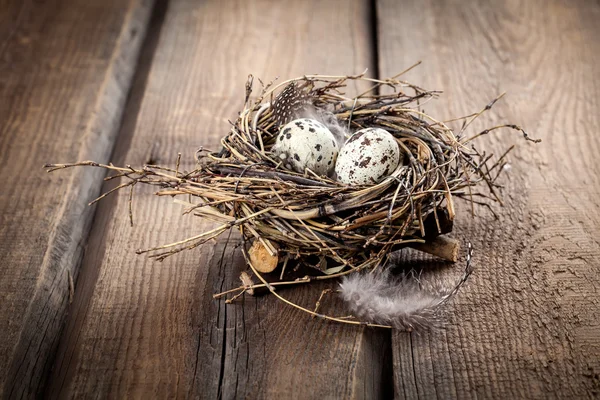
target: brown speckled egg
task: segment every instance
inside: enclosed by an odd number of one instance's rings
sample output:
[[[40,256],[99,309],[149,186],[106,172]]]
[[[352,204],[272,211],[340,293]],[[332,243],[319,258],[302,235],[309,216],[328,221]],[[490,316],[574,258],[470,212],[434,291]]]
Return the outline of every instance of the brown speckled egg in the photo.
[[[333,134],[325,125],[318,121],[306,118],[300,118],[292,121],[282,127],[271,150],[272,154],[278,159],[282,161],[285,168],[298,172],[304,173],[307,168],[319,175],[328,175],[333,172],[339,149],[338,145]]]
[[[401,154],[398,144],[393,136],[388,132],[379,128],[367,128],[358,131],[350,137],[340,151],[336,162],[335,169],[338,181],[350,185],[377,184],[394,172],[400,162]]]

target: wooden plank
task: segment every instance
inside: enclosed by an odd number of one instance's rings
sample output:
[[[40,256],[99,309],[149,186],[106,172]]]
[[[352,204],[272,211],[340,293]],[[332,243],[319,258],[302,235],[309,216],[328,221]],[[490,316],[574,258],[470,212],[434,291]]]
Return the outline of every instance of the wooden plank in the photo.
[[[448,326],[446,330],[418,335],[402,333],[393,334],[395,390],[398,398],[588,398],[600,394],[600,312],[597,282],[600,278],[600,223],[598,186],[600,170],[598,163],[600,88],[595,82],[600,74],[600,3],[582,1],[527,1],[479,3],[467,6],[457,1],[378,1],[379,65],[384,76],[420,59],[425,63],[406,78],[425,87],[445,90],[442,101],[427,105],[425,110],[443,120],[477,111],[503,90],[509,93],[488,115],[478,120],[471,133],[499,121],[517,123],[544,141],[535,147],[509,132],[482,138],[481,147],[496,154],[514,142],[519,144],[504,180],[505,208],[495,207],[500,216],[497,221],[486,211],[478,210],[476,219],[471,218],[468,205],[460,204],[455,237],[474,242],[476,271],[472,279],[448,309]],[[456,276],[458,267],[435,272]],[[406,253],[405,260],[428,261]]]
[[[69,175],[47,175],[42,167],[45,162],[75,158],[107,160],[111,152],[153,1],[67,1],[55,0],[46,2],[16,1],[3,2],[0,10],[0,180],[4,186],[0,194],[0,265],[0,394],[9,398],[30,397],[40,392],[58,344],[59,335],[64,324],[69,301],[69,279],[75,280],[94,210],[86,205],[99,194],[104,174],[100,171],[78,171]]]
[[[128,226],[128,193],[118,193],[100,204],[76,292],[73,314],[62,340],[50,389],[51,397],[99,397],[305,398],[311,396],[353,398],[377,398],[385,395],[389,347],[389,332],[324,323],[281,304],[274,297],[246,298],[232,306],[213,299],[212,294],[239,285],[238,275],[244,266],[237,236],[225,237],[196,251],[179,254],[160,263],[133,254],[135,249],[166,243],[204,231],[213,226],[207,222],[180,216],[181,207],[155,195],[147,188],[138,188],[134,200],[135,227]],[[220,1],[170,1],[164,22],[152,35],[157,50],[149,57],[147,80],[135,86],[113,162],[139,165],[149,161],[174,166],[178,151],[183,154],[182,168],[193,168],[192,156],[198,146],[218,148],[220,138],[229,131],[227,120],[235,118],[242,105],[245,81],[249,72],[268,81],[277,76],[287,78],[309,73],[357,73],[372,65],[368,3],[364,1],[299,2],[241,1],[225,6]],[[312,308],[322,288],[304,287],[283,292],[293,300]]]

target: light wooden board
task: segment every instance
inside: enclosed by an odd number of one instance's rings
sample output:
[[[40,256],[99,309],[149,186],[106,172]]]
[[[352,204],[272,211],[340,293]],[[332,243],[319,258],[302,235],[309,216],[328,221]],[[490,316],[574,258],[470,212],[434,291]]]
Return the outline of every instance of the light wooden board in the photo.
[[[237,236],[224,237],[193,252],[182,253],[160,263],[135,255],[134,250],[182,239],[210,228],[210,223],[180,216],[182,209],[165,198],[156,198],[148,188],[138,188],[134,198],[135,227],[130,227],[127,215],[127,192],[115,195],[100,204],[76,290],[73,312],[59,349],[49,394],[58,397],[99,397],[308,398],[377,398],[389,394],[390,385],[389,332],[324,323],[279,303],[274,297],[246,298],[232,306],[213,299],[212,294],[239,285],[238,276],[244,266]],[[249,72],[266,80],[292,77],[308,73],[343,74],[361,72],[372,65],[370,14],[367,1],[243,1],[233,2],[172,0],[168,5],[164,19],[154,26],[140,79],[136,82],[112,162],[140,165],[151,160],[157,164],[174,165],[178,151],[183,154],[182,168],[193,168],[193,153],[200,145],[215,149],[243,102],[244,85]],[[312,308],[321,289],[305,287],[284,292],[293,300]]]
[[[424,64],[405,77],[415,83],[445,91],[441,101],[425,106],[425,110],[443,120],[477,111],[501,92],[508,91],[506,98],[473,126],[472,133],[498,122],[513,122],[525,127],[531,134],[544,140],[538,146],[525,143],[517,134],[506,132],[483,138],[479,147],[497,153],[514,142],[518,144],[505,178],[504,208],[495,208],[501,218],[495,221],[489,212],[478,209],[476,219],[471,218],[467,204],[460,204],[455,236],[474,245],[476,273],[458,296],[447,308],[447,329],[423,334],[394,333],[393,340],[395,388],[396,398],[586,398],[600,395],[600,300],[599,296],[600,234],[600,168],[597,160],[600,147],[600,87],[596,82],[600,74],[600,3],[588,1],[516,1],[469,4],[458,1],[405,1],[380,0],[378,6],[379,65],[383,75],[391,75],[401,67],[422,59]],[[459,266],[437,270],[437,274],[457,275]],[[404,260],[424,264],[428,259],[406,254]]]
[[[32,397],[41,392],[58,344],[59,335],[64,325],[69,298],[69,277],[76,278],[78,265],[94,211],[86,205],[99,194],[104,174],[100,171],[74,171],[70,174],[47,175],[41,166],[48,162],[93,158],[107,160],[111,152],[131,79],[151,9],[151,1],[54,1],[41,2],[27,1],[3,1],[0,7],[0,178],[2,185],[0,197],[0,397],[13,398]]]

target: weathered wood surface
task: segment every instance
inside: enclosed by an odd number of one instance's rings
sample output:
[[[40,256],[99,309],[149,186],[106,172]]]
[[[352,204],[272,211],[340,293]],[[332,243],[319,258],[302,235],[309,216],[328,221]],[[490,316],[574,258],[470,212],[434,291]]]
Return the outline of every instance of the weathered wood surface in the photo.
[[[378,398],[391,396],[391,367],[396,398],[587,398],[600,394],[600,301],[598,294],[600,255],[599,172],[600,88],[594,81],[600,76],[600,3],[588,1],[514,1],[466,5],[458,1],[377,1],[377,27],[368,1],[236,2],[159,0],[150,23],[151,1],[50,1],[42,2],[5,2],[0,8],[0,170],[4,189],[0,194],[0,397],[32,397],[44,390],[48,369],[54,367],[45,389],[50,397]],[[514,142],[518,145],[505,179],[505,208],[495,207],[499,220],[480,208],[473,220],[466,204],[460,204],[454,236],[474,243],[476,272],[460,295],[447,308],[448,325],[445,330],[419,334],[393,333],[369,330],[315,321],[269,297],[247,298],[231,306],[212,299],[212,294],[237,285],[243,263],[236,234],[160,263],[135,255],[135,249],[165,243],[201,232],[212,225],[180,215],[181,207],[145,188],[136,188],[134,208],[135,227],[128,226],[128,192],[119,193],[100,202],[88,240],[94,209],[85,205],[99,193],[103,171],[91,169],[72,170],[46,175],[40,167],[44,162],[83,159],[108,160],[116,139],[112,162],[173,164],[181,151],[186,169],[197,146],[215,147],[239,108],[248,72],[268,80],[315,72],[353,73],[378,64],[380,76],[390,76],[419,59],[425,63],[405,77],[426,87],[445,90],[442,99],[424,108],[441,119],[472,113],[504,90],[508,96],[472,125],[471,133],[496,122],[516,122],[544,141],[535,147],[510,131],[482,138],[481,147],[497,153]],[[434,273],[456,278],[460,270],[408,251],[401,258],[408,265],[433,269]],[[305,287],[281,293],[304,305],[312,307],[321,290]],[[58,344],[69,301],[69,275],[77,283],[69,320]],[[148,24],[150,30],[125,107],[140,46]],[[77,277],[84,246],[87,250]]]
[[[108,161],[151,8],[151,1],[55,0],[51,1],[3,1],[0,5],[0,175],[0,314],[0,397],[17,398],[32,397],[42,390],[65,321],[69,297],[69,277],[77,278],[77,269],[94,211],[86,205],[101,191],[103,172],[91,170],[48,176],[42,168],[44,163],[60,159],[91,158]]]
[[[468,4],[458,1],[405,1],[382,0],[378,2],[379,67],[383,75],[393,74],[398,67],[421,59],[425,63],[406,77],[414,83],[446,91],[441,100],[424,108],[443,120],[477,111],[504,90],[509,93],[488,115],[481,118],[471,132],[498,121],[518,123],[544,142],[536,146],[526,143],[510,131],[484,138],[483,149],[497,153],[512,143],[519,144],[505,178],[505,208],[495,208],[501,218],[495,221],[488,211],[477,210],[477,219],[470,218],[468,206],[461,204],[454,236],[474,242],[476,271],[471,281],[448,308],[449,322],[446,330],[418,335],[397,332],[393,336],[395,390],[396,398],[588,398],[600,395],[600,300],[599,296],[600,264],[600,168],[597,160],[600,149],[600,87],[596,82],[600,74],[600,3],[589,1],[517,1]],[[426,261],[407,254],[404,260]],[[455,275],[458,271],[450,269],[446,274]]]
[[[212,294],[239,285],[238,276],[244,266],[236,233],[194,251],[179,254],[160,263],[135,254],[135,249],[166,243],[196,234],[210,227],[207,222],[180,216],[182,208],[165,198],[156,198],[148,188],[136,188],[134,207],[135,227],[128,226],[128,193],[115,194],[100,204],[82,267],[71,318],[61,343],[49,392],[51,397],[98,397],[307,398],[379,398],[392,386],[384,366],[391,365],[388,332],[324,323],[279,303],[274,297],[246,298],[232,306],[213,299]],[[131,97],[112,162],[140,165],[149,162],[174,165],[178,151],[183,154],[182,168],[192,168],[191,158],[198,145],[217,149],[220,137],[228,131],[227,119],[234,119],[243,102],[244,85],[249,72],[268,81],[277,76],[286,78],[313,72],[354,73],[372,66],[370,14],[367,1],[240,1],[232,4],[215,1],[174,0],[169,2],[163,22],[158,20],[150,34],[143,65]],[[321,290],[313,287],[285,291],[286,296],[312,308]]]

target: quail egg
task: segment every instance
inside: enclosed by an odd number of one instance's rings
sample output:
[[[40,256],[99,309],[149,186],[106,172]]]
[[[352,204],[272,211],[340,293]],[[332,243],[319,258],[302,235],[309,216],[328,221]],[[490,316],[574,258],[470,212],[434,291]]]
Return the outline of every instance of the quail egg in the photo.
[[[282,127],[271,150],[273,155],[283,162],[283,167],[297,172],[304,173],[306,168],[319,175],[330,175],[333,171],[338,153],[339,147],[333,134],[326,126],[317,120],[306,118],[300,118],[292,121]]]
[[[338,181],[350,185],[354,185],[375,184],[380,182],[394,171],[401,161],[401,153],[398,144],[393,136],[388,132],[379,128],[366,128],[358,131],[348,139],[340,151],[336,162],[335,169]]]

